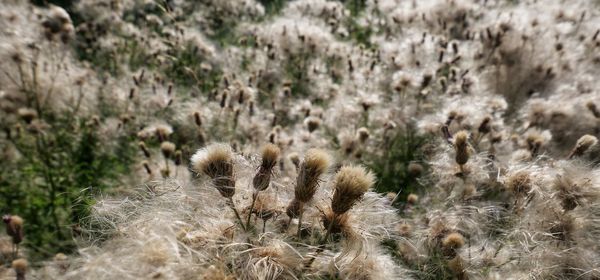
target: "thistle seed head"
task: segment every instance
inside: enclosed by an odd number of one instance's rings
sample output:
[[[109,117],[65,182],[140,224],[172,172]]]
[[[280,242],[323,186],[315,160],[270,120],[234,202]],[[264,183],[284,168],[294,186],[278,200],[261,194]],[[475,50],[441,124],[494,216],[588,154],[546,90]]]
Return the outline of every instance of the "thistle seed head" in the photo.
[[[454,141],[453,141],[456,154],[455,158],[456,162],[460,165],[462,165],[466,164],[469,158],[468,143],[467,141],[468,137],[468,132],[463,130],[458,132],[454,135]]]
[[[369,138],[370,134],[368,129],[364,127],[362,127],[357,130],[357,136],[358,140],[362,143],[365,143],[368,138]]]
[[[231,147],[225,144],[216,143],[199,150],[192,156],[191,161],[193,170],[197,173],[202,173],[210,177],[213,181],[213,183],[222,196],[229,198],[235,194],[235,181],[233,177],[233,153]]]
[[[577,141],[575,146],[572,150],[568,158],[572,158],[581,156],[588,150],[592,147],[597,144],[598,140],[596,137],[588,134],[581,137]]]
[[[174,154],[176,147],[177,146],[173,143],[168,141],[165,141],[161,143],[160,148],[162,153],[165,158],[169,158]]]
[[[324,228],[329,228],[330,223],[334,222],[331,229],[332,234],[342,233],[346,233],[350,231],[349,216],[344,214],[340,215],[335,214],[332,210],[326,210],[323,214],[321,219],[323,224]]]
[[[320,176],[329,168],[331,160],[329,154],[323,150],[317,149],[311,149],[307,151],[304,159],[299,168],[299,172],[297,178],[297,183],[295,189],[295,198],[303,203],[309,202],[313,197],[317,189]]]
[[[412,193],[407,196],[407,202],[408,204],[413,205],[417,203],[419,199],[418,195]]]
[[[7,235],[11,236],[12,238],[13,244],[18,244],[22,242],[24,235],[23,229],[23,225],[24,221],[23,220],[20,216],[14,215],[4,215],[3,217],[3,221],[6,225],[6,229]]]
[[[253,179],[253,186],[257,191],[262,191],[269,187],[271,174],[273,169],[277,162],[280,153],[280,149],[276,145],[272,144],[268,144],[263,147],[262,156],[262,161],[258,171]]]
[[[299,216],[301,205],[300,201],[293,199],[289,204],[287,208],[286,207],[286,212],[287,216],[291,218],[295,218]]]
[[[444,249],[453,250],[460,249],[464,244],[465,243],[464,238],[460,233],[455,232],[449,234],[443,239],[442,244],[442,245]]]
[[[17,276],[17,279],[25,279],[25,274],[28,267],[28,263],[26,259],[20,258],[15,260],[12,263],[12,268],[14,269]]]
[[[321,120],[319,118],[311,116],[305,119],[304,123],[308,130],[311,133],[317,129],[318,129],[321,124]]]
[[[375,183],[375,176],[364,168],[360,166],[344,166],[339,170],[334,179],[334,189],[335,187],[332,203],[332,210],[339,215],[347,212]]]
[[[18,109],[17,113],[22,120],[29,124],[35,119],[38,117],[37,113],[35,110],[27,108],[22,108]]]
[[[506,184],[506,188],[510,191],[515,195],[524,195],[528,193],[532,188],[532,182],[528,172],[524,171],[520,171],[507,178]]]

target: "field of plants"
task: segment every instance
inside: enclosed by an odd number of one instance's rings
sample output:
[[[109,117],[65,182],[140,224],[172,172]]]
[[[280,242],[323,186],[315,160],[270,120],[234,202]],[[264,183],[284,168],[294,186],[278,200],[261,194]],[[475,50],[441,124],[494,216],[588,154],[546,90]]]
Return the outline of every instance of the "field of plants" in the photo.
[[[0,0],[0,216],[0,279],[145,279],[268,280],[273,279],[374,280],[389,279],[600,280],[600,112],[600,0],[23,0]]]

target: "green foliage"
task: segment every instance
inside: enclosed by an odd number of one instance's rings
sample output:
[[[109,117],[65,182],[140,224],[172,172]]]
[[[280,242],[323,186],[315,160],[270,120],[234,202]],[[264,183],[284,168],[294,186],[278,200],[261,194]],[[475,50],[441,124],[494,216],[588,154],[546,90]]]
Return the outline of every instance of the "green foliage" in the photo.
[[[276,15],[280,12],[288,1],[289,0],[259,0],[259,1],[263,6],[264,7],[266,16],[269,17]]]
[[[71,228],[76,226],[81,218],[87,216],[91,201],[86,198],[90,192],[98,192],[113,184],[119,174],[126,172],[134,154],[135,148],[127,137],[123,137],[115,150],[103,147],[95,128],[86,124],[85,120],[78,121],[66,115],[53,115],[49,113],[43,116],[49,127],[42,132],[23,131],[11,139],[12,143],[18,150],[22,157],[14,162],[3,164],[0,168],[0,210],[5,213],[10,213],[22,216],[25,220],[25,237],[24,245],[29,248],[29,256],[34,259],[49,257],[59,252],[67,253],[74,248]]]
[[[347,0],[343,1],[347,9],[350,10],[352,16],[355,17],[359,15],[366,8],[367,2],[366,0]]]
[[[311,95],[310,86],[309,88],[310,82],[307,76],[309,65],[310,65],[309,61],[311,58],[311,54],[304,51],[298,54],[289,54],[286,60],[284,65],[287,78],[291,81],[291,92],[292,96],[297,97],[307,97]]]
[[[363,45],[368,48],[372,48],[375,46],[369,41],[374,32],[370,25],[364,26],[359,24],[356,17],[349,17],[346,21],[346,25],[348,29],[349,33],[349,39],[355,42],[360,45]]]
[[[97,40],[102,32],[97,30],[93,31],[86,30],[85,32],[80,32],[76,34],[75,50],[79,58],[84,61],[88,61],[97,70],[102,73],[107,73],[114,76],[118,76],[124,74],[126,69],[122,69],[123,65],[128,66],[129,70],[136,71],[142,67],[153,67],[157,64],[153,56],[147,53],[145,46],[134,38],[130,37],[125,37],[119,38],[113,50],[100,47]]]
[[[400,196],[396,201],[405,201],[408,194],[418,192],[419,186],[417,178],[409,173],[408,167],[411,162],[418,162],[424,158],[420,148],[426,143],[427,139],[423,136],[417,135],[414,128],[409,128],[394,135],[390,135],[384,142],[380,150],[385,152],[381,154],[365,156],[364,163],[377,174],[378,182],[376,187],[377,191],[383,193],[392,192],[396,193],[402,190]]]
[[[190,86],[199,85],[200,87],[205,93],[211,90],[219,84],[222,74],[221,70],[215,65],[210,64],[198,48],[192,42],[188,42],[182,46],[177,46],[171,49],[167,53],[170,61],[164,70],[165,75],[172,81],[182,86]],[[202,69],[202,62],[211,67],[211,69],[209,70]]]

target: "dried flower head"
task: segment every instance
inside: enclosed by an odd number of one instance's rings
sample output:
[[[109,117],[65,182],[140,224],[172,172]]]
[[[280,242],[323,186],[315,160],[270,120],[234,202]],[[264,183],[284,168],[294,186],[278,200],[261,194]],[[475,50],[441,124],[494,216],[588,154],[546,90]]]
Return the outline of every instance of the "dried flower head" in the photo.
[[[264,146],[262,152],[262,161],[258,171],[253,179],[253,185],[256,190],[261,191],[265,190],[269,185],[272,171],[276,164],[280,153],[280,149],[276,145],[268,143]]]
[[[298,154],[298,153],[293,152],[288,155],[288,159],[294,164],[296,168],[299,168],[300,166],[300,158]]]
[[[413,177],[418,177],[422,174],[423,174],[424,169],[423,165],[420,164],[415,162],[410,162],[412,163],[409,163],[408,167],[407,167],[409,175],[410,175]]]
[[[460,249],[464,244],[465,243],[464,238],[460,233],[454,232],[449,234],[443,239],[442,244],[443,249],[452,250]]]
[[[182,152],[181,150],[177,150],[176,152],[175,150],[175,154],[174,158],[175,156],[174,162],[175,160],[175,165],[178,166],[182,164],[183,160]]]
[[[517,196],[521,196],[527,194],[532,188],[532,181],[528,172],[526,171],[520,171],[514,174],[513,174],[507,178],[505,185],[508,190]]]
[[[586,134],[578,139],[575,146],[570,153],[568,157],[570,159],[572,158],[581,156],[588,150],[593,146],[597,144],[598,140],[596,137],[588,134]]]
[[[328,209],[323,213],[322,218],[323,227],[328,228],[331,226],[331,231],[330,233],[334,234],[341,233],[349,233],[351,229],[349,221],[349,216],[345,214],[341,215],[337,215]],[[333,224],[331,225],[330,224],[333,220]]]
[[[286,213],[288,217],[293,218],[299,217],[301,204],[298,200],[294,199],[290,201],[290,202],[286,209]]]
[[[319,128],[319,127],[321,124],[321,119],[320,119],[316,117],[310,116],[311,117],[307,117],[304,121],[305,126],[306,126],[309,132],[312,132]]]
[[[12,267],[15,271],[17,280],[25,280],[25,277],[26,271],[28,267],[28,263],[26,259],[20,258],[15,260],[12,263]]]
[[[160,148],[162,153],[165,158],[169,158],[174,154],[176,147],[177,146],[173,143],[168,141],[165,141],[161,143]]]
[[[193,115],[195,123],[198,127],[201,127],[202,125],[202,120],[199,112],[194,112]]]
[[[410,224],[406,223],[401,223],[396,226],[396,230],[399,235],[403,237],[410,237],[413,231],[413,227]]]
[[[463,130],[458,132],[454,135],[454,141],[453,141],[456,154],[455,158],[456,162],[457,163],[462,166],[462,165],[466,164],[469,158],[468,141],[467,143],[468,136],[468,132]]]
[[[334,181],[334,193],[332,203],[332,210],[337,214],[342,214],[348,211],[375,183],[375,176],[364,168],[360,166],[343,166],[336,175]]]
[[[364,127],[362,127],[357,130],[357,136],[358,140],[362,143],[365,143],[368,138],[369,138],[370,134],[368,129]]]
[[[597,107],[596,104],[591,101],[587,103],[586,106],[588,109],[589,110],[591,111],[595,118],[600,118],[600,111]]]
[[[417,203],[419,199],[418,195],[412,193],[407,196],[407,203],[413,205]]]
[[[13,244],[18,244],[22,241],[24,236],[23,227],[23,220],[20,216],[14,215],[4,215],[2,219],[3,219],[3,221],[6,225],[6,229],[7,235],[11,236]]]
[[[233,155],[231,147],[229,145],[218,143],[209,145],[205,148],[199,150],[192,156],[191,161],[193,170],[198,173],[203,173],[208,176],[213,180],[213,183],[222,196],[229,198],[235,194],[235,181],[233,177]]]
[[[318,149],[311,149],[306,152],[304,159],[299,168],[299,172],[297,178],[297,183],[295,189],[295,198],[302,203],[307,203],[312,199],[317,189],[320,176],[329,168],[331,160],[329,155],[326,151]]]
[[[29,124],[35,119],[37,118],[37,113],[35,110],[28,108],[22,108],[18,109],[17,113],[22,120]]]

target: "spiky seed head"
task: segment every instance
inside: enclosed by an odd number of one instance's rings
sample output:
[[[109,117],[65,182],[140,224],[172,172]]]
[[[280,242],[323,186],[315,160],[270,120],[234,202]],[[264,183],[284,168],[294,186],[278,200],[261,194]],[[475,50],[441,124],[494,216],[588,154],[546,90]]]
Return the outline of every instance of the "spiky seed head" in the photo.
[[[299,153],[293,152],[288,155],[288,159],[294,164],[296,168],[299,168],[300,166],[300,158],[298,154]]]
[[[231,276],[226,273],[225,269],[221,268],[217,268],[216,266],[212,265],[203,273],[201,278],[199,279],[210,280],[233,280],[236,279],[232,276]]]
[[[177,166],[181,165],[183,160],[182,157],[182,152],[181,150],[177,150],[176,152],[175,150],[175,158],[174,162],[175,160],[175,165]]]
[[[63,262],[68,260],[68,256],[63,253],[58,253],[53,257],[53,261],[58,262]]]
[[[419,199],[418,195],[412,193],[407,196],[407,203],[413,205],[417,203]]]
[[[298,199],[295,199],[291,200],[287,208],[286,209],[286,214],[291,218],[295,218],[299,216],[301,205],[300,201],[296,200]]]
[[[463,246],[465,242],[464,238],[461,234],[457,232],[454,232],[449,234],[443,239],[442,244],[443,248],[445,249],[454,250],[459,249]]]
[[[346,233],[350,231],[349,216],[345,214],[341,215],[337,215],[332,211],[328,209],[323,214],[321,219],[323,224],[324,228],[329,229],[330,223],[334,222],[331,229],[332,234],[342,233]]]
[[[395,197],[396,199],[397,194],[393,192],[388,192],[385,196],[390,202],[394,201]]]
[[[557,176],[552,185],[553,189],[557,191],[557,198],[561,200],[561,205],[565,211],[569,211],[575,209],[579,205],[583,204],[586,198],[588,198],[588,194],[586,194],[586,189],[590,188],[590,181],[586,181],[577,183],[573,181],[573,177],[569,176],[571,175],[567,173],[566,174]]]
[[[578,227],[578,224],[573,216],[569,214],[564,214],[566,215],[561,215],[554,219],[549,223],[548,233],[557,240],[562,241],[572,241],[574,234]]]
[[[597,107],[596,104],[591,101],[587,103],[586,106],[588,109],[589,110],[591,111],[595,118],[600,118],[600,111]]]
[[[481,134],[486,134],[490,132],[491,130],[490,121],[491,123],[491,118],[488,116],[483,119],[478,128],[478,132]]]
[[[253,186],[257,191],[262,191],[269,187],[271,174],[273,169],[277,162],[280,153],[280,149],[275,145],[269,143],[264,146],[262,152],[262,160],[260,168],[256,174],[253,179]]]
[[[161,168],[160,171],[162,178],[166,178],[165,179],[169,177],[170,175],[170,169],[166,168]]]
[[[423,165],[420,164],[415,162],[411,162],[408,166],[408,173],[413,177],[418,177],[423,173],[424,169]]]
[[[232,197],[235,193],[235,181],[233,177],[233,154],[231,146],[220,143],[216,143],[210,145],[205,148],[199,150],[192,156],[191,161],[193,170],[197,173],[202,173],[210,177],[213,181],[213,183],[223,197]]]
[[[468,143],[467,141],[468,137],[468,132],[463,130],[458,132],[454,135],[454,145],[456,153],[455,159],[458,164],[462,165],[466,164],[469,158]]]
[[[321,124],[321,119],[320,119],[316,117],[310,116],[311,117],[307,117],[304,121],[304,123],[308,130],[311,133],[317,129],[318,129]]]
[[[194,112],[194,115],[193,113],[195,124],[199,127],[203,126],[202,125],[202,120],[199,112]]]
[[[23,229],[23,225],[24,221],[23,220],[20,216],[14,215],[4,215],[3,217],[3,221],[6,225],[6,229],[7,235],[11,236],[14,244],[18,244],[23,240],[24,234]]]
[[[413,229],[411,225],[406,223],[401,223],[403,224],[399,224],[396,226],[396,230],[400,236],[405,237],[410,237],[412,233]]]
[[[252,209],[252,213],[256,215],[257,217],[262,219],[264,221],[268,220],[272,218],[277,214],[281,212],[275,208],[277,204],[273,197],[261,197],[259,196],[256,200],[256,202],[254,208]]]
[[[514,194],[518,196],[527,194],[532,188],[532,181],[528,172],[526,171],[520,171],[508,177],[506,183],[506,188]]]
[[[173,143],[168,141],[163,141],[160,146],[161,150],[162,153],[165,158],[169,158],[174,154],[176,147],[177,146]]]
[[[337,214],[342,214],[348,211],[375,183],[375,176],[364,168],[360,166],[342,166],[334,178],[334,193],[332,203],[332,210]]]
[[[357,130],[357,136],[358,140],[362,143],[365,143],[368,138],[369,138],[370,134],[368,129],[364,127],[362,127]]]
[[[21,275],[25,274],[26,271],[28,267],[28,263],[26,259],[20,258],[18,258],[12,262],[12,267],[15,271],[16,273]]]
[[[596,137],[588,134],[586,134],[578,139],[575,146],[571,152],[569,156],[569,158],[577,157],[582,155],[593,146],[597,144],[598,140]]]
[[[37,118],[37,113],[35,110],[28,108],[19,108],[17,112],[20,118],[28,124],[32,122],[33,120]]]
[[[170,134],[174,133],[173,132],[172,128],[168,126],[162,125],[158,126],[157,126],[155,130],[156,135],[160,142],[162,142],[166,140]]]
[[[264,145],[262,149],[262,159],[261,168],[263,168],[267,170],[271,170],[276,164],[280,154],[280,150],[278,146],[277,146],[273,144],[269,143],[265,145]]]
[[[468,279],[464,277],[465,273],[465,270],[464,263],[460,256],[457,255],[449,261],[448,262],[448,267],[454,274],[458,276],[457,280],[458,279]]]
[[[295,198],[303,203],[309,202],[313,197],[317,189],[320,176],[329,168],[331,160],[330,156],[326,151],[319,149],[309,149],[306,153],[304,159],[299,168],[299,172],[297,178],[297,183],[295,189]]]

